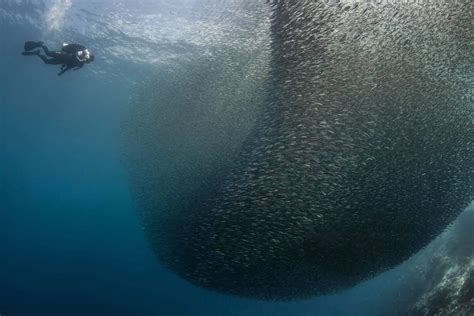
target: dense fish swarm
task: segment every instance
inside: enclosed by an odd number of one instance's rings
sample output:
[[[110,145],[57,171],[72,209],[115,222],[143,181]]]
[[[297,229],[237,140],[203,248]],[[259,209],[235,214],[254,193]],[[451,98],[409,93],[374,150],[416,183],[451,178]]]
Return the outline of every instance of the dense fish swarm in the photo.
[[[270,4],[272,12],[271,23],[257,23],[247,31],[257,46],[243,40],[242,52],[214,59],[215,68],[190,66],[191,71],[181,70],[169,73],[160,80],[152,80],[134,101],[134,109],[125,129],[125,151],[133,188],[154,250],[162,263],[187,280],[202,287],[246,297],[282,300],[304,298],[344,289],[400,263],[425,246],[447,226],[473,198],[473,118],[474,5],[469,2],[397,1],[383,2],[274,0]],[[206,115],[195,117],[190,108]],[[266,40],[272,42],[267,56],[266,51]],[[205,60],[213,65],[213,57]]]

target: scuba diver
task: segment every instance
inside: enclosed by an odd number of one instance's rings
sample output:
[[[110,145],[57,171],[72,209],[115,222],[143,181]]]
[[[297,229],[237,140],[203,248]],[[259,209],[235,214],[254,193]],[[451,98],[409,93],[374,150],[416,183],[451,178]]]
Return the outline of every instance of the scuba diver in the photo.
[[[71,69],[77,70],[83,67],[84,64],[94,61],[94,55],[84,46],[77,44],[63,44],[61,51],[50,51],[46,45],[41,41],[38,42],[28,41],[24,45],[24,52],[21,53],[26,56],[30,56],[35,55],[41,58],[46,64],[57,65],[61,65],[61,70],[58,74],[59,77],[65,72]],[[33,50],[37,48],[42,48],[45,55],[41,54],[40,49]]]

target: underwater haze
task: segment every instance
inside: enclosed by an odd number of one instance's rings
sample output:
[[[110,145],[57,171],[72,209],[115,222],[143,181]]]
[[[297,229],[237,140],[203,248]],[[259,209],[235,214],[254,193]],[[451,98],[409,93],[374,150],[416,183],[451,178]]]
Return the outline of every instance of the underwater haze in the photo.
[[[474,5],[469,1],[417,1],[114,0],[0,0],[0,316],[151,315],[324,315],[474,315]],[[37,56],[21,56],[25,40],[41,40],[53,50],[65,43],[80,43],[96,54],[94,62],[58,77],[59,66],[45,65]]]

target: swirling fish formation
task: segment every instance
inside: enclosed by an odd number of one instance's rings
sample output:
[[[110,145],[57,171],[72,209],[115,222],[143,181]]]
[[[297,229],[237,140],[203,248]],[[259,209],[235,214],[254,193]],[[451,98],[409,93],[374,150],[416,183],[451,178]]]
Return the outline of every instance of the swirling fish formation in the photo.
[[[125,130],[125,151],[132,186],[151,244],[161,263],[193,284],[224,293],[267,300],[301,299],[345,289],[399,264],[426,245],[449,225],[473,198],[473,116],[474,5],[467,2],[406,3],[393,1],[375,5],[353,1],[316,1],[276,0],[271,2],[268,55],[261,53],[236,66],[216,59],[175,69],[148,83],[134,103],[134,109]]]

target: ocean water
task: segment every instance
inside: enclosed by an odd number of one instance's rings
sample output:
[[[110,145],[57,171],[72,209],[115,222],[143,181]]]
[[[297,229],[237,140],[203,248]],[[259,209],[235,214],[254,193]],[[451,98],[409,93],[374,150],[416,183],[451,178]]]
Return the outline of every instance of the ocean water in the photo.
[[[123,153],[123,127],[132,105],[149,82],[164,82],[160,70],[166,69],[166,74],[180,73],[177,64],[192,61],[199,55],[211,60],[218,59],[216,52],[223,51],[237,58],[258,50],[258,59],[252,67],[266,67],[266,44],[268,19],[235,11],[233,4],[221,2],[146,0],[132,1],[100,0],[0,0],[0,312],[0,316],[152,315],[403,315],[410,291],[418,295],[424,290],[409,287],[413,267],[430,253],[430,247],[400,266],[345,291],[301,301],[271,302],[240,298],[212,292],[192,285],[159,265],[150,247],[131,191]],[[69,71],[59,78],[57,66],[44,65],[36,56],[27,57],[20,55],[25,40],[43,40],[51,48],[59,48],[63,42],[75,42],[87,45],[96,55],[96,60],[79,71]],[[462,241],[467,251],[463,258],[473,261],[474,249],[468,244],[474,241],[472,234],[464,233]],[[265,13],[264,0],[245,12]],[[472,211],[472,206],[465,213],[466,223]],[[249,38],[248,29],[254,30]]]

